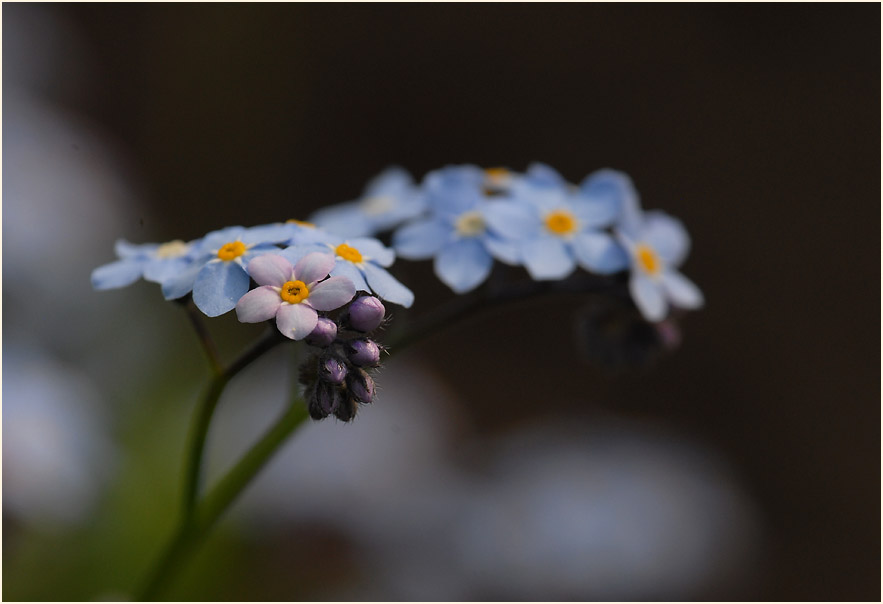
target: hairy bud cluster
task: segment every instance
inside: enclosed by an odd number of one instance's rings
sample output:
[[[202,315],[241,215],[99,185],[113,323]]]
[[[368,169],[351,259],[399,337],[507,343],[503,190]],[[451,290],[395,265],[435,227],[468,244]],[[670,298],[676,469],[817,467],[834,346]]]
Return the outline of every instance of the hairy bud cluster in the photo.
[[[304,386],[309,412],[312,418],[318,420],[333,415],[344,422],[354,419],[359,404],[369,404],[374,400],[375,384],[370,371],[380,366],[381,345],[369,337],[383,322],[386,310],[380,300],[372,296],[362,296],[352,301],[336,321],[325,317],[320,318],[315,330],[304,340],[316,349],[300,367],[300,381]]]

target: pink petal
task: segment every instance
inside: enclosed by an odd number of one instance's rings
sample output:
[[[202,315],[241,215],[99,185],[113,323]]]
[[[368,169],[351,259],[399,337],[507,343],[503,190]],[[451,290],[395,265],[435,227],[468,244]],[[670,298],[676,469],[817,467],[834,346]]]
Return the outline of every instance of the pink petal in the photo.
[[[252,290],[241,297],[235,307],[237,316],[240,322],[245,322],[254,323],[268,320],[274,317],[282,302],[279,293],[270,286],[263,286]]]
[[[310,293],[308,300],[309,304],[314,308],[318,310],[327,311],[338,308],[349,302],[355,294],[355,287],[353,283],[348,277],[336,276],[328,279],[318,284]]]
[[[311,333],[316,326],[318,321],[318,317],[315,310],[304,304],[283,304],[278,310],[276,314],[277,327],[283,335],[292,339],[297,340],[303,339]]]
[[[334,267],[335,263],[334,256],[329,253],[315,252],[308,254],[298,261],[294,268],[295,278],[309,285],[326,277]]]
[[[250,276],[261,286],[266,286],[271,285],[276,287],[280,287],[287,281],[291,280],[293,268],[289,261],[279,255],[273,254],[263,254],[255,258],[248,264],[247,271]]]

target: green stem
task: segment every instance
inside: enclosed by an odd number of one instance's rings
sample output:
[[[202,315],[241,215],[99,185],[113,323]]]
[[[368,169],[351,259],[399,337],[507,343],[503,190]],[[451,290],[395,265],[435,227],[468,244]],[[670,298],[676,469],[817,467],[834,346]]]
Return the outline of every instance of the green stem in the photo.
[[[213,374],[220,375],[223,371],[222,365],[215,344],[202,320],[202,316],[189,296],[184,304],[188,317],[201,343],[211,368]]]
[[[195,509],[191,515],[184,517],[181,524],[136,598],[142,601],[153,601],[183,564],[189,555],[199,546],[213,526],[294,430],[309,416],[302,398],[294,401],[280,418],[246,454],[220,481]]]
[[[228,367],[215,374],[199,404],[195,414],[190,433],[183,497],[183,515],[185,519],[192,514],[199,491],[201,474],[201,469],[208,430],[220,397],[229,381],[244,368],[284,340],[274,325],[267,333]]]

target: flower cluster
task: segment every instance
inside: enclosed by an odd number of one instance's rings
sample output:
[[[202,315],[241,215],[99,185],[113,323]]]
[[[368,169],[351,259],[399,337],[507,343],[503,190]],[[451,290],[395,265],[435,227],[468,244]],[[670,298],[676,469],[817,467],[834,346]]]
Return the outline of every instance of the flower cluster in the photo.
[[[368,404],[373,401],[375,390],[374,380],[369,372],[380,366],[381,346],[369,336],[384,322],[385,308],[378,298],[366,295],[354,299],[336,321],[326,318],[322,318],[306,341],[316,349],[300,367],[300,382],[304,385],[309,414],[316,420],[332,415],[343,421],[350,421],[355,415],[359,404]]]
[[[700,290],[677,270],[689,251],[689,237],[679,221],[661,212],[643,212],[634,186],[626,174],[607,169],[590,174],[578,185],[567,182],[556,170],[535,162],[523,174],[500,168],[484,170],[472,165],[450,166],[429,173],[418,186],[400,169],[391,169],[373,181],[362,199],[325,208],[310,219],[343,235],[377,235],[393,229],[391,243],[397,256],[411,260],[432,259],[437,277],[454,291],[461,294],[475,289],[489,277],[495,260],[508,265],[523,266],[532,279],[539,281],[565,279],[578,268],[600,276],[629,271],[629,292],[644,318],[655,323],[665,318],[671,306],[688,309],[700,308],[704,302]]]
[[[247,228],[237,226],[214,231],[195,241],[137,245],[119,240],[115,247],[120,260],[94,269],[91,282],[97,290],[127,286],[140,278],[160,284],[164,297],[170,301],[191,295],[195,305],[207,316],[216,317],[235,309],[242,322],[257,322],[274,318],[281,332],[291,339],[300,340],[310,333],[318,317],[317,311],[329,311],[341,307],[352,299],[356,291],[372,293],[389,302],[409,306],[413,303],[413,293],[386,270],[395,260],[395,252],[374,238],[344,239],[308,223],[293,221]],[[252,282],[258,286],[249,292]]]
[[[318,419],[332,415],[346,422],[354,417],[358,405],[373,402],[375,384],[368,370],[378,366],[381,346],[369,336],[383,321],[386,302],[411,307],[415,294],[387,271],[397,258],[433,261],[436,276],[457,294],[472,291],[487,280],[496,262],[523,267],[534,281],[563,280],[579,269],[599,275],[629,272],[627,289],[644,319],[659,325],[669,314],[670,307],[690,309],[704,305],[702,292],[677,270],[689,252],[689,237],[681,222],[659,211],[643,212],[633,184],[626,174],[607,169],[591,174],[575,185],[545,164],[531,164],[523,174],[501,168],[483,169],[470,165],[450,166],[428,173],[419,185],[402,168],[391,168],[370,182],[361,199],[321,209],[307,222],[291,221],[250,227],[234,226],[214,231],[197,240],[138,245],[117,241],[118,260],[93,270],[92,283],[97,290],[127,286],[141,278],[159,284],[166,300],[190,299],[206,316],[217,317],[235,309],[239,321],[250,323],[273,321],[281,334],[292,340],[304,340],[316,349],[300,371],[311,416]],[[335,320],[328,314],[346,306]]]

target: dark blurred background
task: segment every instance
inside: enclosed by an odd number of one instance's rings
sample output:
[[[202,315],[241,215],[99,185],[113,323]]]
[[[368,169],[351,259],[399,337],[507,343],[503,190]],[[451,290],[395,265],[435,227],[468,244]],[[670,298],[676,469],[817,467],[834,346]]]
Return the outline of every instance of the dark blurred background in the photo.
[[[747,500],[756,534],[737,579],[719,577],[695,590],[639,590],[638,596],[782,600],[877,600],[880,596],[880,353],[879,327],[880,5],[696,6],[596,5],[203,5],[4,5],[4,90],[10,68],[27,80],[28,48],[56,55],[49,77],[31,86],[38,97],[102,135],[137,204],[117,198],[118,231],[94,234],[87,219],[68,226],[106,253],[75,269],[84,281],[94,264],[109,261],[116,236],[137,242],[195,238],[214,228],[304,218],[323,205],[356,198],[367,180],[390,164],[400,164],[417,176],[452,162],[523,169],[532,161],[546,161],[575,182],[597,168],[612,167],[630,173],[647,208],[662,208],[686,222],[694,247],[684,270],[706,294],[707,307],[684,318],[682,347],[648,368],[607,370],[584,361],[567,326],[582,300],[522,304],[457,325],[423,343],[414,351],[456,397],[461,439],[495,439],[535,423],[608,418],[670,428],[718,457]],[[310,585],[304,574],[337,581],[327,567],[344,557],[340,534],[305,522],[233,559],[245,565],[249,555],[282,574],[297,566],[296,583]],[[177,594],[186,598],[297,599],[302,596],[256,572]],[[93,584],[74,592],[16,584],[9,571],[30,568],[15,555],[39,561],[39,548],[23,546],[32,534],[23,528],[3,560],[9,598],[97,597]],[[399,276],[417,292],[416,314],[451,296],[423,264],[398,262]],[[149,303],[131,312],[179,318],[146,286],[138,291]],[[517,599],[519,594],[483,586],[463,597]],[[4,209],[4,231],[38,228]],[[4,281],[5,324],[30,321],[7,304],[8,277]],[[178,471],[181,442],[172,439],[165,467]],[[378,591],[373,596],[431,598],[435,592]],[[523,328],[538,317],[550,326],[546,334]],[[72,154],[91,152],[77,137],[68,137]],[[126,339],[108,334],[107,356]],[[564,596],[591,598],[596,592],[577,590]],[[315,587],[305,595],[321,599],[325,592]],[[199,355],[188,337],[186,354]],[[4,135],[4,152],[17,143]],[[74,351],[57,352],[73,363]]]

